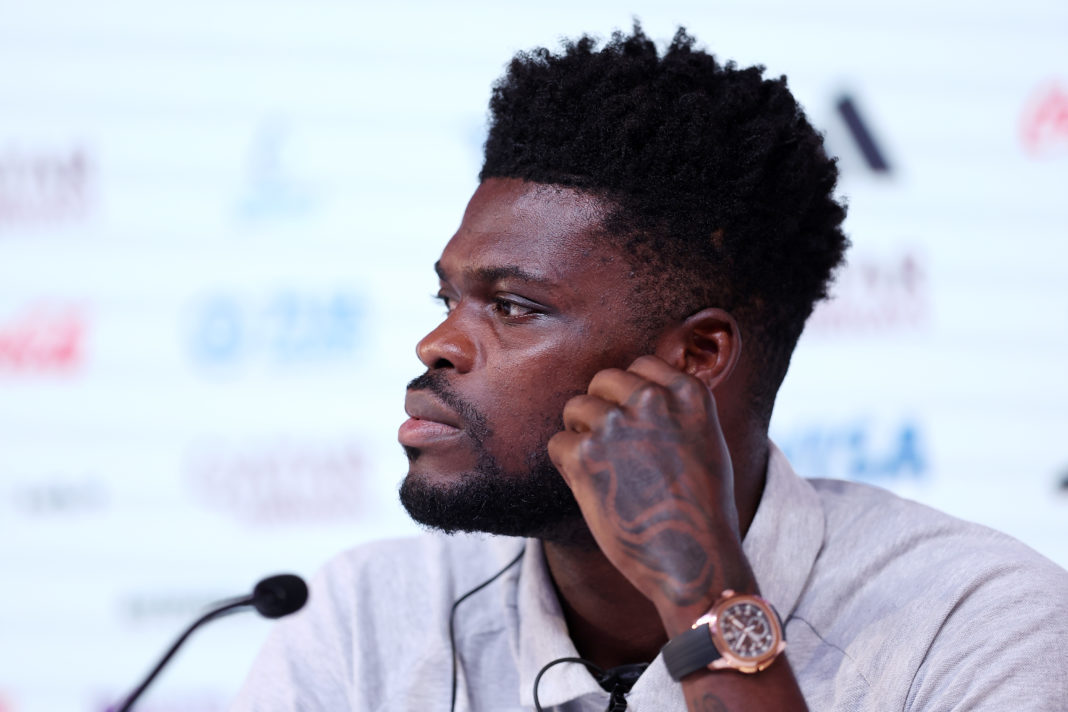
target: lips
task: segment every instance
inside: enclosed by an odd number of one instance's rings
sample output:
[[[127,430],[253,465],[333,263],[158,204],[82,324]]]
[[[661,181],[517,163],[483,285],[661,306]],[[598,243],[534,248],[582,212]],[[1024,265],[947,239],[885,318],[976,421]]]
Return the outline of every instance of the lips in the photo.
[[[410,447],[423,448],[434,443],[453,438],[462,432],[462,418],[428,391],[422,390],[407,391],[405,399],[405,410],[409,417],[400,427],[397,438],[403,446]]]

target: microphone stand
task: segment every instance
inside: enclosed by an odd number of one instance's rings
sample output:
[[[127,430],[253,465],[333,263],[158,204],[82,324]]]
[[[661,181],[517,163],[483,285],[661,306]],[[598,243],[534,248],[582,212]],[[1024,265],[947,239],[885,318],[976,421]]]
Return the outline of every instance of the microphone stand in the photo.
[[[134,703],[156,677],[188,637],[201,625],[221,616],[233,612],[239,608],[254,604],[255,597],[250,595],[228,601],[216,608],[209,611],[191,625],[187,629],[172,646],[140,686],[136,688],[115,712],[128,712]]]

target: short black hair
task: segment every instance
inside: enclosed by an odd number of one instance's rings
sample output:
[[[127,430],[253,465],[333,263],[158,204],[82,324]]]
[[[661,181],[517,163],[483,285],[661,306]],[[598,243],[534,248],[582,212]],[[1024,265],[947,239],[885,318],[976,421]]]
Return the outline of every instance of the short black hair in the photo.
[[[755,411],[766,423],[799,335],[816,302],[822,299],[849,243],[841,229],[846,209],[833,195],[838,173],[835,160],[826,155],[821,134],[814,129],[788,89],[786,78],[764,79],[764,68],[720,64],[713,55],[695,47],[695,40],[681,27],[662,56],[637,22],[629,36],[617,31],[601,49],[590,35],[564,42],[559,54],[543,48],[517,54],[492,90],[489,129],[480,179],[515,178],[578,189],[604,199],[614,210],[605,221],[605,233],[636,258],[656,288],[643,290],[642,315],[662,325],[711,305],[731,311],[743,332],[743,343],[758,371],[752,389]]]

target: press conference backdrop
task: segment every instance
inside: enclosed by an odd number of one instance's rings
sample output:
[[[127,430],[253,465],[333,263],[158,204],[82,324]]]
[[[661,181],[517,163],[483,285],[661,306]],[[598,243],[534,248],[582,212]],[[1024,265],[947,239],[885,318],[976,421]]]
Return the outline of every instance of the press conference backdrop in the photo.
[[[0,712],[102,711],[131,687],[179,630],[211,601],[244,592],[262,575],[283,570],[310,575],[332,554],[361,541],[416,532],[395,500],[406,462],[395,440],[405,382],[422,371],[412,347],[441,317],[432,266],[476,184],[489,88],[513,52],[586,31],[605,36],[640,16],[650,36],[665,42],[682,23],[719,56],[784,74],[840,161],[853,247],[832,301],[819,308],[802,339],[778,403],[772,434],[804,475],[866,481],[1011,533],[1063,565],[1068,564],[1068,234],[1068,7],[1060,2],[791,2],[469,3],[4,1],[0,3],[0,699]],[[143,701],[144,710],[221,710],[235,692],[270,624],[251,617],[229,617],[197,635]]]

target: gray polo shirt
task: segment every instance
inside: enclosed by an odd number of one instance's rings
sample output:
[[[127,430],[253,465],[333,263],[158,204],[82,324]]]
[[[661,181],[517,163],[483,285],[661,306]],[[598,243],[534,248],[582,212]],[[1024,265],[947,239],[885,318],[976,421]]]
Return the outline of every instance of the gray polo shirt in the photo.
[[[811,710],[1035,710],[1068,711],[1068,572],[1011,538],[862,484],[798,478],[780,451],[773,447],[764,494],[743,546],[762,590],[786,622],[787,654]],[[324,711],[449,710],[451,691],[450,610],[457,599],[505,568],[504,574],[457,606],[455,625],[459,683],[456,710],[500,711],[533,709],[533,684],[539,669],[556,658],[578,656],[569,637],[538,541],[466,536],[429,536],[364,545],[333,559],[312,582],[308,607],[276,625],[232,709]],[[565,663],[551,668],[539,682],[539,701],[545,709],[604,711],[608,697],[583,665]],[[629,709],[643,712],[687,710],[680,688],[657,657],[627,695]],[[523,550],[519,563],[507,566]]]

